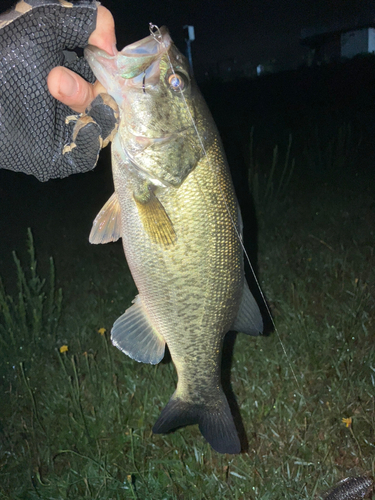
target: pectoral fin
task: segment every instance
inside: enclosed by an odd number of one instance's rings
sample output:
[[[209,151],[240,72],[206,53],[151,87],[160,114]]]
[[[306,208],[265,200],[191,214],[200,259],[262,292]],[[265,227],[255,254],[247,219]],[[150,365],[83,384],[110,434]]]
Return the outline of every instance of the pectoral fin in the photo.
[[[263,330],[263,322],[262,317],[260,313],[259,308],[251,292],[245,279],[242,297],[238,314],[236,319],[232,327],[233,330],[250,335],[256,335],[260,334]]]
[[[142,194],[134,194],[134,198],[143,227],[153,242],[162,245],[166,247],[175,243],[177,239],[177,237],[170,219],[163,206],[152,190],[148,190],[147,193],[142,192]]]
[[[160,362],[164,357],[165,345],[165,341],[152,325],[149,319],[139,296],[133,301],[133,305],[120,317],[116,321],[113,326],[111,333],[111,340],[114,345],[134,360],[145,363],[156,364]]]
[[[93,223],[89,238],[90,243],[95,244],[102,244],[118,240],[121,236],[121,213],[117,195],[115,192],[109,199],[98,214]]]

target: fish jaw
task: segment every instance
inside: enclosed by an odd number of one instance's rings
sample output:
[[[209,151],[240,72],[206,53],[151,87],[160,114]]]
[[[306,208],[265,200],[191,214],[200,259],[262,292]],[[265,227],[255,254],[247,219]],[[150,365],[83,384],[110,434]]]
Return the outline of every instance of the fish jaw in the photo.
[[[132,85],[132,80],[149,69],[149,75],[151,80],[156,80],[155,68],[152,68],[154,62],[160,59],[169,48],[172,42],[169,34],[166,28],[162,27],[159,31],[161,35],[158,37],[153,34],[139,41],[127,46],[119,52],[111,55],[95,46],[89,45],[84,49],[84,54],[95,76],[108,92],[116,101],[120,107],[124,96],[124,87]],[[154,71],[150,70],[151,67]]]

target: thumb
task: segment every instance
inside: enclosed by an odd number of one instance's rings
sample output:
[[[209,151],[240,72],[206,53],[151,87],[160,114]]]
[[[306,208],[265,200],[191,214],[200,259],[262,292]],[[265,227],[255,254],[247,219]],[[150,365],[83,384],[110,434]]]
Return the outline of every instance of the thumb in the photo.
[[[48,88],[53,97],[54,97],[70,107],[75,111],[81,113],[85,110],[94,98],[96,93],[93,86],[87,82],[77,74],[64,67],[57,67],[52,69],[47,78],[47,82]]]

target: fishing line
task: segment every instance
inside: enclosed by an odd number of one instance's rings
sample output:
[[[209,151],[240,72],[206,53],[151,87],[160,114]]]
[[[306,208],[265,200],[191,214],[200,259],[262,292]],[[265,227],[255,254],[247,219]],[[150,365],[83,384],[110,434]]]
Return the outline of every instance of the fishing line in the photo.
[[[218,183],[218,187],[228,214],[246,259],[250,267],[251,271],[264,303],[268,314],[271,320],[274,329],[276,333],[281,346],[299,390],[302,395],[302,391],[284,344],[274,321],[269,307],[267,303],[266,299],[256,275],[245,247],[243,243],[242,235],[239,232],[231,213],[224,194],[219,182]],[[179,89],[187,111],[199,141],[204,156],[208,159],[208,156],[204,144],[186,100],[183,91]],[[149,28],[151,36],[166,49],[168,48],[162,39],[162,35],[158,26],[151,23],[149,23]],[[175,77],[176,75],[168,51],[166,53],[172,73]],[[218,176],[209,160],[208,163],[215,176]]]

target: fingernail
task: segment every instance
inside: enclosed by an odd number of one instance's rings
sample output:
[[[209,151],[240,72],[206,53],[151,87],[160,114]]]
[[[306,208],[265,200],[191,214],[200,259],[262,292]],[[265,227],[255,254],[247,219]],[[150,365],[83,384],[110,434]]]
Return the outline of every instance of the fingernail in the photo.
[[[74,95],[78,90],[78,86],[76,81],[75,79],[68,71],[64,70],[62,73],[60,80],[60,84],[59,89],[60,94],[64,95],[69,97]]]

